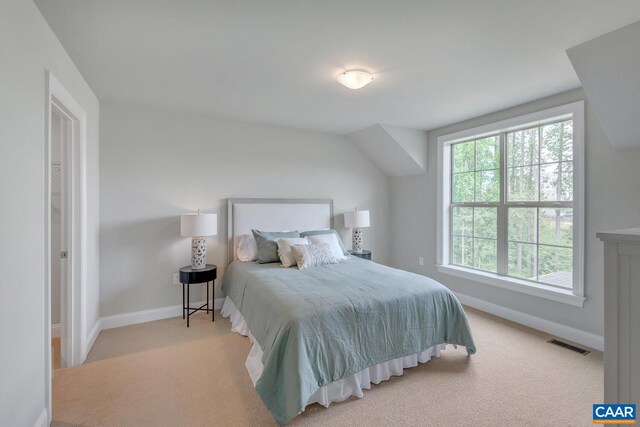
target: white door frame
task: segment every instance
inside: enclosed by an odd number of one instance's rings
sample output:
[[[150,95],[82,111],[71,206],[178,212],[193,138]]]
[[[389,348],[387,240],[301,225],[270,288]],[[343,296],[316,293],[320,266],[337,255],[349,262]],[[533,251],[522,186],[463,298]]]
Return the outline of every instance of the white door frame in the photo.
[[[51,389],[52,368],[51,355],[51,244],[50,232],[51,216],[51,116],[54,111],[70,123],[69,135],[62,150],[63,169],[66,179],[67,197],[63,202],[67,220],[66,235],[63,239],[64,250],[68,250],[66,290],[61,292],[61,307],[65,308],[61,316],[61,335],[66,337],[66,347],[67,367],[80,365],[86,357],[84,347],[87,332],[86,321],[86,214],[86,142],[87,114],[80,105],[50,72],[46,70],[45,75],[45,193],[45,284],[44,324],[45,332],[45,403],[50,423],[52,414]]]

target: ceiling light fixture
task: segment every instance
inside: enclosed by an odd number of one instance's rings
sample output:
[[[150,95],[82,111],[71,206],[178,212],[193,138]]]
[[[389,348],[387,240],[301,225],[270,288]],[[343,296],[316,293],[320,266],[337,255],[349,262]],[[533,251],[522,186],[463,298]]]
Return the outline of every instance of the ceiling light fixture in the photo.
[[[373,74],[363,70],[349,70],[340,74],[337,79],[339,83],[348,88],[353,89],[359,89],[363,87],[369,83],[373,80]]]

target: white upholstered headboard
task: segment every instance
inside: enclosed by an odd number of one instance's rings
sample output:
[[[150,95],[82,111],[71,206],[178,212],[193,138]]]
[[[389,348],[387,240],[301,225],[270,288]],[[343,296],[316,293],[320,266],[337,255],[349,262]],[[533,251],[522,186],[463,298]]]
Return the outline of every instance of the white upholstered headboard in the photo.
[[[236,259],[236,249],[240,236],[247,234],[251,235],[251,229],[271,231],[300,230],[298,231],[325,229],[333,228],[333,201],[329,199],[268,199],[252,198],[250,199],[228,199],[227,221],[228,225],[228,263]]]

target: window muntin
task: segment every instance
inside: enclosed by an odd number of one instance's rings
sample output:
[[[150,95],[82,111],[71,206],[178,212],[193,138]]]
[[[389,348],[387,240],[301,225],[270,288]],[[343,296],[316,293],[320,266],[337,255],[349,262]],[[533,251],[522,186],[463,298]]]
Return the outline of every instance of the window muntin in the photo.
[[[525,126],[490,136],[485,136],[451,144],[450,264],[486,271],[566,289],[573,289],[573,119],[563,119],[532,126]]]

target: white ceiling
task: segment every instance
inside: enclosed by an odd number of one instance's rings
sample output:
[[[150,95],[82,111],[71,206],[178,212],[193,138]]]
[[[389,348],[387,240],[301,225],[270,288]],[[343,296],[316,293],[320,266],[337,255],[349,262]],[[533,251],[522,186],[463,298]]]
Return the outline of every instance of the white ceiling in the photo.
[[[580,86],[564,50],[640,19],[640,1],[636,0],[437,0],[288,0],[108,0],[34,0],[99,98],[300,128],[347,133],[378,123],[414,128],[431,129]],[[355,92],[338,85],[334,77],[347,68],[364,68],[376,74],[374,82]]]

